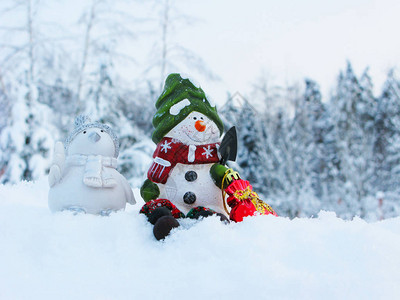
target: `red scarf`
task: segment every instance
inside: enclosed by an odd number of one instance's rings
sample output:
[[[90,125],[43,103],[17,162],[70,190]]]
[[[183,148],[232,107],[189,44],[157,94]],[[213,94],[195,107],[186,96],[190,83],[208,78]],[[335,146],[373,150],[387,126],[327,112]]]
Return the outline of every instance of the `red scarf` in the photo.
[[[216,143],[201,145],[188,145],[184,144],[178,140],[168,137],[164,137],[157,145],[157,147],[153,155],[154,160],[153,163],[148,171],[148,179],[157,183],[166,183],[170,172],[177,163],[188,164],[198,164],[215,163],[219,161],[218,150],[220,143]]]

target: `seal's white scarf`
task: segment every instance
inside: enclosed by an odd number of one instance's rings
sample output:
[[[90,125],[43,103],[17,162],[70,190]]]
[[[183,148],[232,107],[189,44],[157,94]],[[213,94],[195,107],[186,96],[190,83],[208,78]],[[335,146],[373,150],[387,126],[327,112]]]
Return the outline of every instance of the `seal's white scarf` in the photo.
[[[117,184],[116,180],[113,176],[109,169],[110,168],[116,169],[117,165],[117,159],[113,157],[106,157],[99,155],[91,155],[76,154],[66,157],[66,166],[85,166],[84,174],[83,179],[84,184],[90,187],[101,188],[99,187],[111,188],[116,186]]]

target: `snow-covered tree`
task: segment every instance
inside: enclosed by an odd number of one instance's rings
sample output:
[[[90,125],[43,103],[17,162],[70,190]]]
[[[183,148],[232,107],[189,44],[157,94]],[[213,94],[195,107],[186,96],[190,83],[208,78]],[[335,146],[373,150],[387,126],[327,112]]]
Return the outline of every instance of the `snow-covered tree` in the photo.
[[[151,110],[148,108],[139,111],[139,99],[135,99],[138,93],[132,91],[126,94],[124,87],[118,84],[118,78],[112,69],[112,64],[100,64],[98,72],[96,72],[98,83],[93,87],[94,89],[89,91],[87,96],[86,113],[96,120],[110,125],[118,133],[120,144],[119,171],[128,178],[136,178],[135,185],[140,185],[142,176],[146,171],[147,165],[149,164],[153,146],[150,139],[146,135],[143,130],[139,128],[136,118],[137,114],[132,112],[139,112],[144,113]],[[150,101],[142,101],[141,105],[146,104],[147,107],[152,107]],[[146,121],[151,124],[150,118]],[[130,100],[130,95],[134,98]]]
[[[215,80],[218,78],[201,57],[192,50],[186,47],[184,43],[180,42],[177,38],[179,31],[183,28],[188,27],[195,22],[196,17],[192,15],[189,16],[183,13],[176,0],[163,0],[161,1],[155,1],[152,6],[153,20],[152,24],[153,28],[151,37],[154,37],[152,48],[149,52],[146,74],[154,82],[158,82],[158,84],[154,84],[158,94],[162,92],[164,82],[168,74],[177,72],[181,73],[186,72],[193,72],[193,70],[208,79]]]
[[[246,100],[239,115],[238,121],[236,125],[238,130],[238,153],[237,162],[241,168],[243,178],[250,181],[255,190],[263,194],[267,192],[267,178],[265,177],[266,161],[266,155],[267,151],[266,146],[266,133],[261,122],[261,120],[254,107],[250,105]]]
[[[132,38],[133,34],[129,27],[134,18],[126,13],[117,10],[115,1],[95,0],[85,5],[80,24],[81,34],[57,24],[47,22],[47,15],[41,12],[46,6],[43,1],[30,0],[17,2],[9,1],[9,6],[2,13],[0,32],[4,41],[0,55],[0,107],[4,107],[0,129],[1,152],[0,171],[1,182],[15,182],[21,179],[34,179],[45,174],[55,140],[63,139],[71,128],[71,124],[77,113],[87,114],[94,120],[108,123],[117,131],[121,141],[121,154],[142,139],[143,132],[137,128],[134,116],[140,115],[137,111],[137,103],[144,107],[154,107],[150,101],[143,101],[143,88],[129,85],[117,73],[115,68],[116,64],[129,59],[118,52],[118,44],[124,38]],[[70,36],[83,43],[70,42]],[[19,20],[25,20],[24,25]]]
[[[378,98],[378,113],[375,122],[376,129],[378,134],[375,144],[375,151],[377,163],[377,172],[379,173],[381,180],[380,184],[384,190],[397,190],[399,185],[397,183],[399,171],[397,169],[400,164],[400,81],[395,78],[394,70],[389,72],[389,73],[385,83],[384,84],[382,95]]]
[[[400,176],[400,85],[400,81],[396,76],[395,70],[391,70],[388,74],[387,78],[384,84],[381,96],[378,98],[377,113],[375,120],[376,136],[374,147],[375,169],[375,180],[373,183],[377,188],[384,205],[382,215],[385,217],[391,217],[397,215],[400,211],[399,198],[400,190],[399,186]]]
[[[310,134],[311,142],[308,147],[310,153],[307,164],[308,168],[307,172],[310,179],[311,186],[315,196],[321,201],[320,205],[321,209],[332,209],[338,198],[336,194],[336,179],[338,163],[334,126],[329,109],[326,106],[322,101],[322,99],[318,84],[314,81],[310,80],[306,80],[306,85],[304,95],[304,107],[306,111],[307,118],[309,125],[308,130]]]
[[[75,50],[75,56],[78,57],[74,73],[76,85],[76,94],[78,98],[78,104],[76,108],[76,114],[90,112],[101,109],[97,99],[90,98],[90,95],[99,91],[99,84],[104,85],[106,78],[105,72],[108,76],[118,62],[123,63],[131,62],[133,60],[132,56],[128,56],[119,52],[119,46],[123,41],[135,39],[136,35],[132,29],[132,25],[136,19],[133,15],[123,12],[118,9],[118,5],[120,1],[98,0],[91,0],[84,8],[78,23],[80,30],[78,37],[79,43]]]
[[[6,125],[0,133],[1,163],[3,174],[0,179],[1,182],[15,182],[23,179],[32,180],[44,175],[50,162],[50,156],[57,133],[52,124],[52,113],[48,106],[40,102],[38,88],[42,72],[41,67],[45,65],[46,52],[44,46],[44,38],[40,33],[36,17],[39,7],[37,2],[32,0],[20,3],[9,12],[14,14],[14,9],[24,17],[25,23],[22,27],[18,38],[7,40],[12,51],[2,57],[2,69],[7,70],[9,83],[5,84],[7,91],[7,98],[11,103]],[[17,67],[12,71],[12,65]]]
[[[286,179],[291,190],[287,196],[289,203],[286,205],[291,216],[307,216],[315,214],[319,211],[320,204],[316,197],[317,190],[320,186],[318,180],[320,177],[320,160],[318,160],[317,145],[317,136],[316,119],[320,113],[321,107],[321,96],[317,86],[313,81],[307,80],[306,87],[304,95],[299,95],[293,99],[294,107],[294,115],[292,120],[288,120],[288,130],[286,138],[282,138],[285,142],[282,147],[285,159],[284,163],[286,170]]]
[[[276,114],[267,114],[268,124],[267,129],[267,140],[268,146],[271,151],[268,160],[268,170],[266,175],[268,176],[268,188],[269,194],[281,196],[281,194],[286,195],[290,193],[291,186],[287,183],[287,173],[286,169],[287,155],[287,149],[289,125],[289,117],[286,111],[279,108]]]
[[[343,217],[350,217],[353,215],[358,215],[365,216],[366,211],[364,206],[363,199],[370,193],[371,183],[371,178],[374,172],[373,157],[374,134],[373,121],[373,117],[376,105],[376,101],[372,94],[372,87],[368,75],[364,74],[361,81],[359,81],[353,71],[350,63],[348,63],[346,72],[340,74],[336,91],[331,103],[334,120],[336,124],[336,142],[338,147],[339,169],[339,174],[342,185],[341,193],[342,195],[339,209]]]
[[[244,99],[239,93],[235,93],[234,95],[228,95],[227,100],[223,106],[219,109],[219,114],[223,122],[226,129],[232,128],[230,127],[237,125],[238,122],[242,111],[242,107],[245,100]]]

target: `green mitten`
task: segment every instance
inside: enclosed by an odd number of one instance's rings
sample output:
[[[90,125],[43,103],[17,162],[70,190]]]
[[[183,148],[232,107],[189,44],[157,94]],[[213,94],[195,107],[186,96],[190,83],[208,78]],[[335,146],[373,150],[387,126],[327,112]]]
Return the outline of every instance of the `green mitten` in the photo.
[[[211,167],[210,172],[212,178],[217,187],[221,188],[222,186],[222,182],[224,179],[223,188],[224,189],[228,186],[235,180],[240,179],[239,173],[233,170],[228,168],[225,166],[218,163],[216,163]]]
[[[148,179],[146,179],[143,184],[140,190],[140,193],[145,202],[147,202],[151,200],[157,199],[160,193],[159,187],[158,187],[156,183],[153,182]]]

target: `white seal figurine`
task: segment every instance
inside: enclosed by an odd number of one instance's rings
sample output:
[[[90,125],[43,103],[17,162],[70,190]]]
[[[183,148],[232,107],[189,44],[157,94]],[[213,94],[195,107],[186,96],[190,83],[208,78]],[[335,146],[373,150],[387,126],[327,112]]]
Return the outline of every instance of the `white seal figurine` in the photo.
[[[114,211],[125,209],[127,202],[131,204],[136,203],[132,190],[128,182],[116,169],[119,150],[119,142],[116,135],[109,126],[96,122],[92,123],[88,117],[78,116],[75,121],[75,128],[65,142],[65,146],[60,142],[56,142],[53,162],[48,176],[50,188],[48,199],[49,208],[53,212],[66,210],[94,214],[107,215]]]

